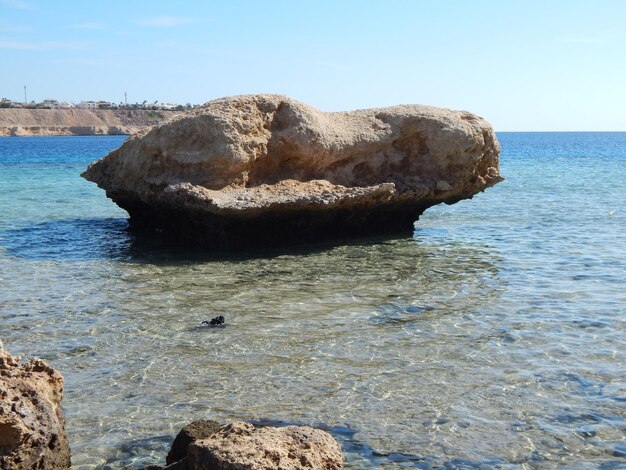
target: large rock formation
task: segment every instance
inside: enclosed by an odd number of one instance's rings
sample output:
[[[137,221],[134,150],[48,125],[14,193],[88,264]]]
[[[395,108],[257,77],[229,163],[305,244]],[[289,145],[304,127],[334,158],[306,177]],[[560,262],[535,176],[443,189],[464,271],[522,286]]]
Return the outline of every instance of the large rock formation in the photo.
[[[297,470],[302,469],[333,470],[343,468],[343,455],[337,442],[326,432],[305,426],[267,427],[257,428],[250,423],[236,422],[223,427],[210,437],[191,443],[187,449],[188,469],[193,470],[261,470],[266,469]]]
[[[426,208],[441,202],[451,203],[468,198],[501,180],[498,170],[499,146],[493,131],[485,120],[470,113],[416,105],[333,113],[325,113],[281,95],[250,95],[215,100],[126,141],[122,147],[91,165],[83,175],[106,190],[108,196],[128,212],[134,225],[159,228],[184,239],[208,245],[242,245],[305,241],[412,230],[413,223]]]
[[[33,359],[24,364],[20,364],[20,358],[12,356],[4,350],[0,341],[0,469],[22,470],[43,469],[50,470],[70,468],[70,452],[64,426],[64,421],[61,405],[64,378],[41,359]]]

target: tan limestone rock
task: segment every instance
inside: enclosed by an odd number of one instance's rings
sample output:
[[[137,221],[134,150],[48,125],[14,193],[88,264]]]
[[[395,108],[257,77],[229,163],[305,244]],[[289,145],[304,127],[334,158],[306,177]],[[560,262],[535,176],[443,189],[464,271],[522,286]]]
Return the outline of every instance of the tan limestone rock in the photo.
[[[89,167],[83,176],[106,190],[108,196],[128,212],[136,225],[159,228],[177,236],[204,244],[245,244],[253,242],[304,241],[413,230],[411,225],[427,207],[443,202],[452,203],[472,196],[499,181],[499,146],[492,128],[484,119],[467,112],[415,105],[332,113],[323,112],[282,95],[246,95],[211,101],[128,140],[121,147]]]
[[[70,454],[61,405],[63,389],[63,379],[60,373],[54,370],[45,362],[39,359],[33,359],[24,364],[20,364],[20,358],[5,352],[0,341],[0,468],[8,470],[22,470],[43,469],[52,470],[70,468]]]
[[[305,426],[267,427],[256,427],[250,423],[236,422],[222,427],[214,434],[208,438],[196,441],[189,445],[187,452],[187,464],[189,470],[255,470],[267,469],[286,470],[306,469],[331,470],[343,468],[343,455],[337,442],[327,432]]]

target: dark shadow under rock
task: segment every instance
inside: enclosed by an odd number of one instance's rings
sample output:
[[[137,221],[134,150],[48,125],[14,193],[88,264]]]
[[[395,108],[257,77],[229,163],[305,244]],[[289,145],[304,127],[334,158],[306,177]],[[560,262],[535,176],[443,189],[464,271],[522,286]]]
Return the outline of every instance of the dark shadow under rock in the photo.
[[[187,453],[187,446],[197,440],[204,439],[209,437],[219,430],[220,426],[218,422],[206,420],[196,420],[186,426],[179,432],[174,441],[166,459],[167,466],[179,461],[186,457]]]

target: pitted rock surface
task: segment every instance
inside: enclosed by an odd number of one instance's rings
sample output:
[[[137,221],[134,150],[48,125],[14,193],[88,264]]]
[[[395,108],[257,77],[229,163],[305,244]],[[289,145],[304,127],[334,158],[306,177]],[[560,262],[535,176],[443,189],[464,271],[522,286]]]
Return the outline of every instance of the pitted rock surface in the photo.
[[[224,426],[209,438],[193,442],[187,449],[188,468],[195,470],[258,470],[265,469],[288,470],[304,469],[331,470],[343,468],[343,455],[337,442],[325,431],[304,426],[268,427],[256,427],[250,423],[236,422]]]
[[[64,425],[64,419],[61,407],[63,388],[63,379],[60,373],[54,370],[45,362],[39,359],[33,359],[24,364],[20,364],[20,358],[5,352],[0,341],[0,468],[4,470],[65,469],[70,468],[70,452]]]

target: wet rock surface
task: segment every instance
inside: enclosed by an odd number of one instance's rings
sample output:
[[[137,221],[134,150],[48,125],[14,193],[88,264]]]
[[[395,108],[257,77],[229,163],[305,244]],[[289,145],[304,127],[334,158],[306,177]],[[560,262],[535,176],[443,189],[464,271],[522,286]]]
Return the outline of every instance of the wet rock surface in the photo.
[[[13,356],[4,350],[0,341],[0,468],[8,470],[55,469],[66,469],[70,467],[70,451],[64,425],[64,420],[61,404],[63,389],[63,379],[60,373],[51,368],[47,363],[39,359],[33,359],[21,365],[19,357]]]
[[[409,105],[335,113],[325,113],[282,95],[248,95],[215,100],[130,139],[119,148],[89,167],[83,176],[107,191],[108,196],[129,213],[134,226],[160,229],[177,239],[208,246],[274,245],[286,242],[305,242],[411,231],[413,223],[426,208],[441,202],[451,203],[468,198],[501,180],[498,169],[499,146],[492,128],[484,119],[467,112],[416,105]]]

